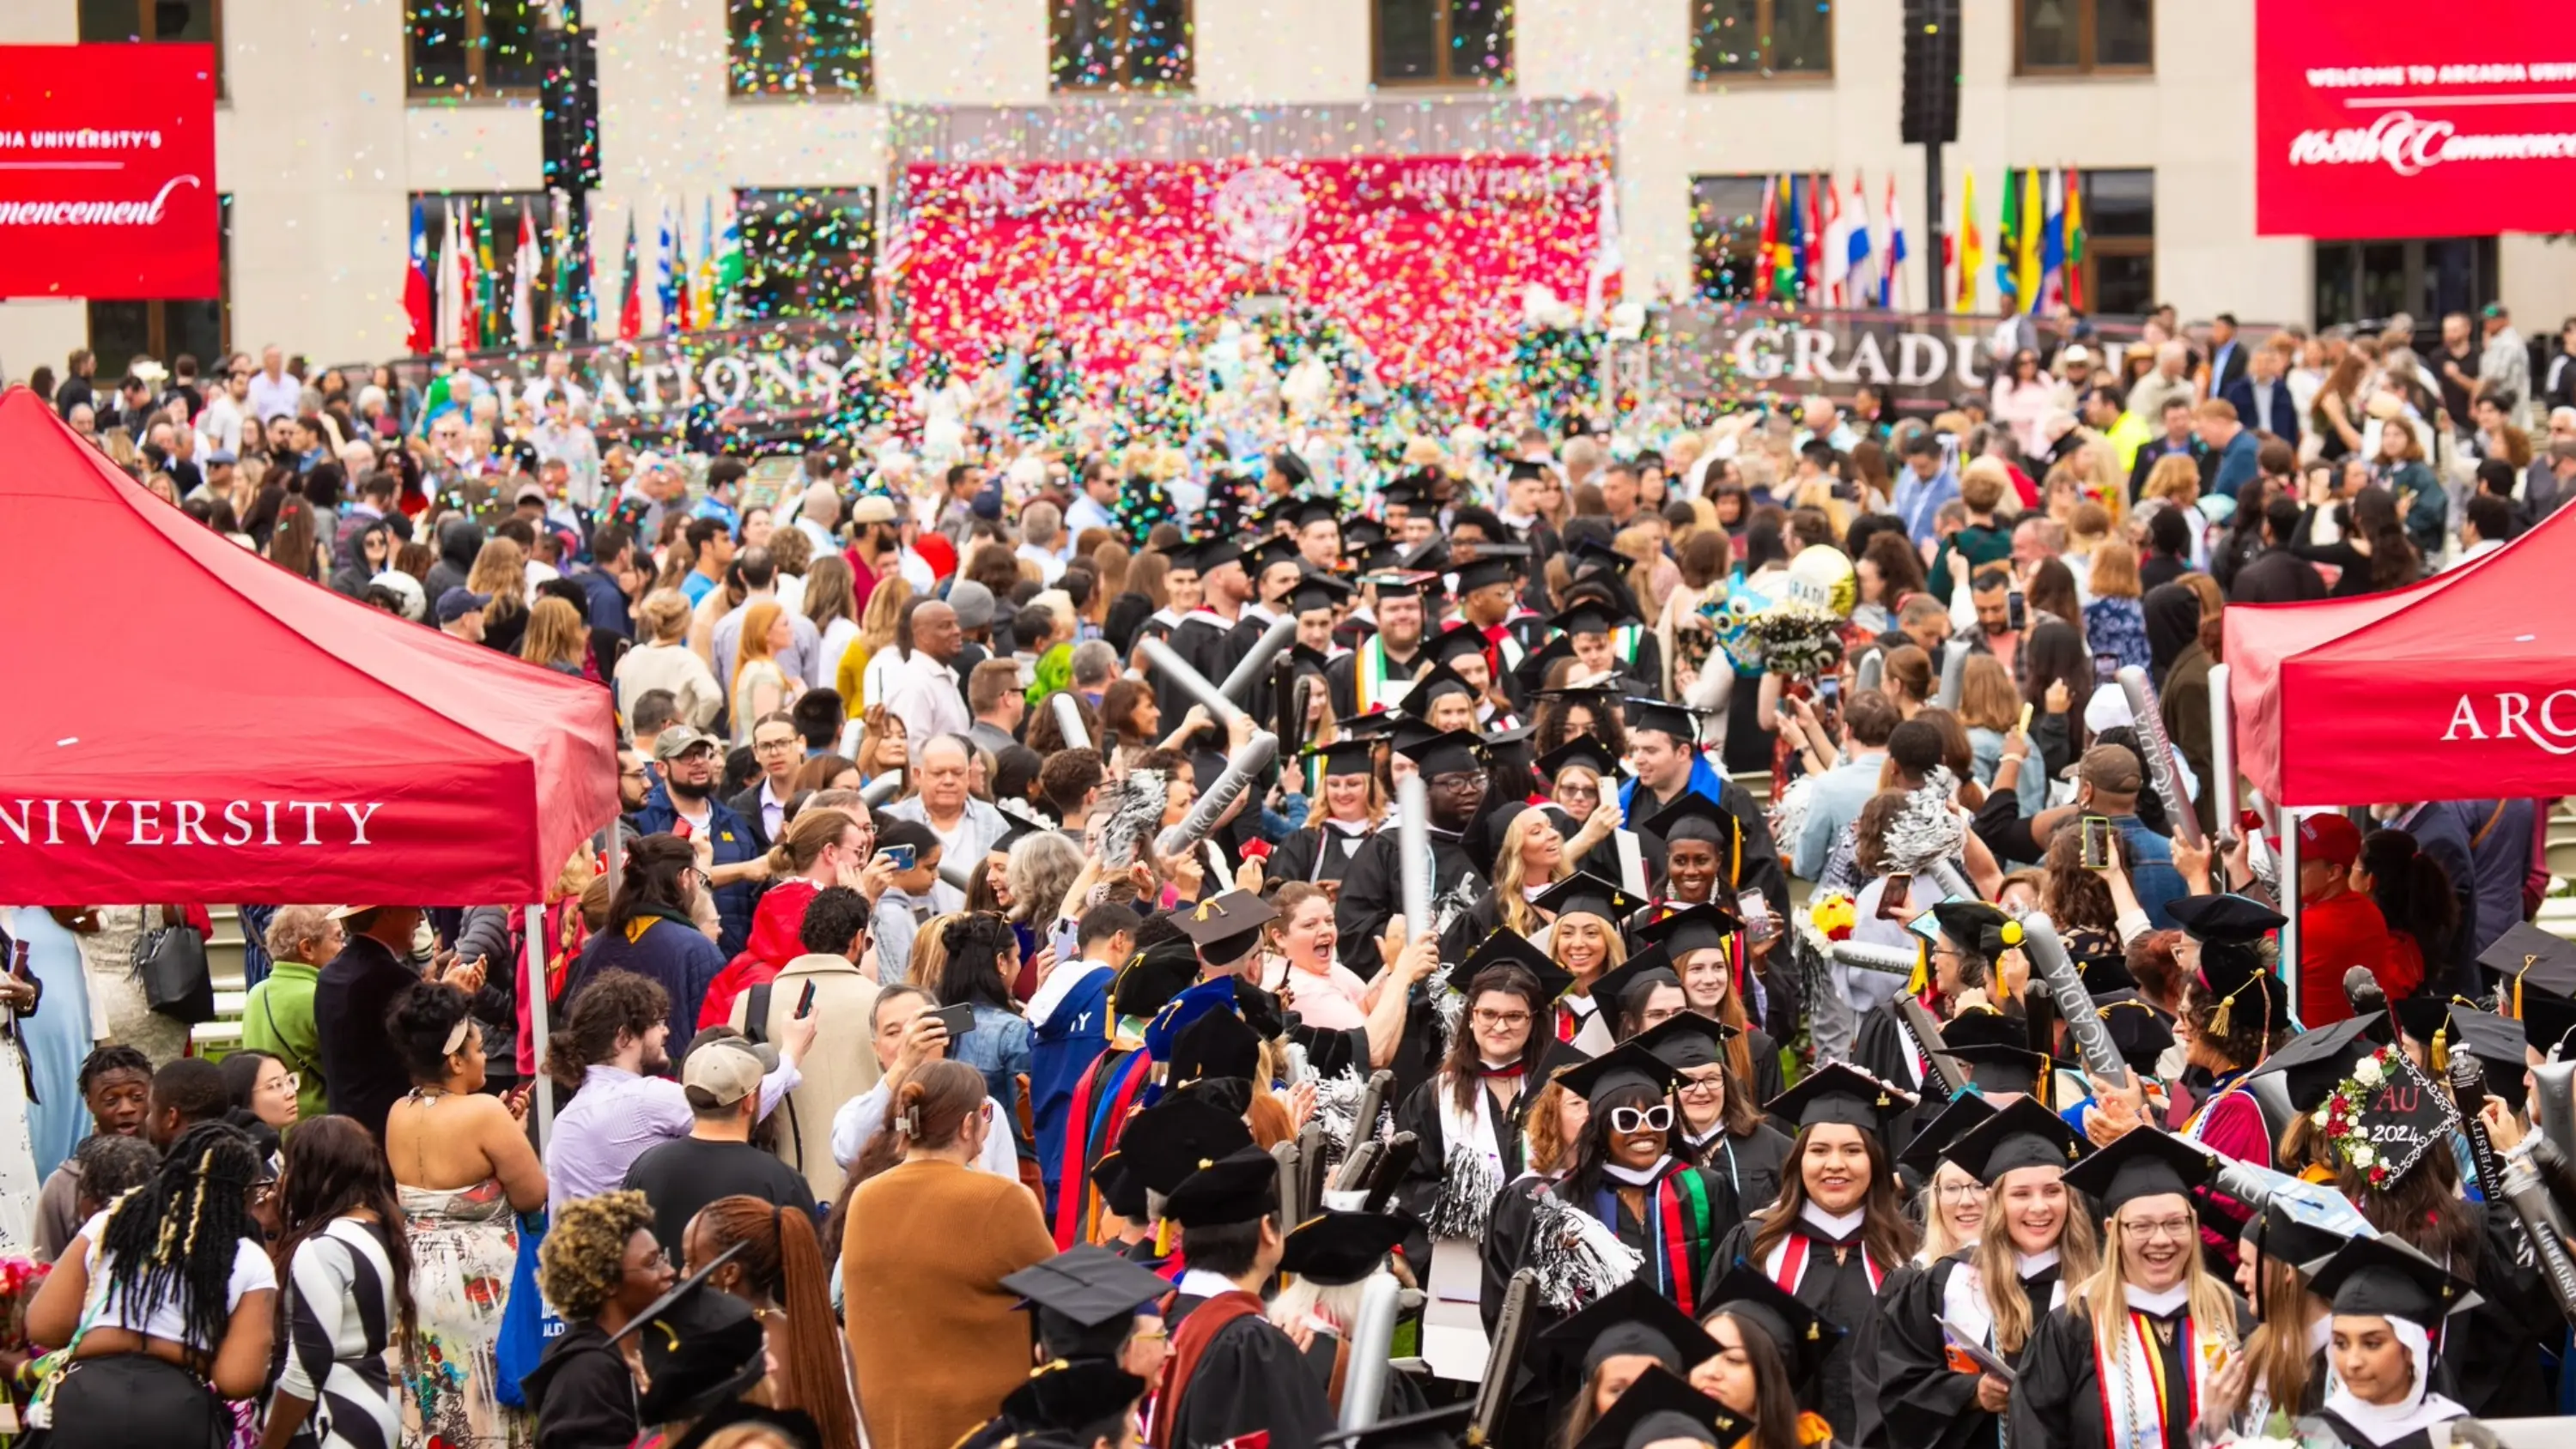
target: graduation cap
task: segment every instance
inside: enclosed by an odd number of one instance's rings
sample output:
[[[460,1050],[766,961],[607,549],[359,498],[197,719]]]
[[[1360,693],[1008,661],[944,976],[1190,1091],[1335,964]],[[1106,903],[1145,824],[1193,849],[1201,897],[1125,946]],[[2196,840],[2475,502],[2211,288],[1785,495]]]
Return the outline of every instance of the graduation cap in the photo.
[[[2216,1168],[2210,1150],[2152,1127],[2139,1126],[2066,1171],[2066,1185],[2095,1198],[2106,1220],[2131,1200],[2165,1194],[2190,1197],[2193,1189],[2206,1182]]]
[[[1533,697],[1539,697],[1551,668],[1557,661],[1574,659],[1574,649],[1569,638],[1560,636],[1527,653],[1513,671],[1514,677]],[[1608,698],[1607,690],[1587,690],[1582,692]]]
[[[2041,1167],[2070,1168],[2090,1153],[2086,1140],[2055,1113],[2034,1098],[2024,1096],[1962,1134],[1940,1154],[1983,1184],[1994,1187],[2006,1173],[2022,1168]]]
[[[1661,1443],[1684,1442],[1724,1449],[1741,1439],[1750,1425],[1714,1399],[1691,1388],[1681,1376],[1656,1366],[1632,1382],[1613,1405],[1577,1442],[1574,1449],[1644,1449]]]
[[[1579,765],[1590,769],[1603,780],[1617,781],[1620,770],[1618,758],[1595,736],[1587,734],[1571,738],[1537,758],[1536,765],[1543,779],[1551,783],[1567,768]]]
[[[1523,725],[1514,729],[1489,732],[1484,737],[1487,755],[1490,762],[1497,766],[1514,765],[1534,770],[1531,745],[1535,732],[1534,725]]]
[[[1732,850],[1738,845],[1741,827],[1735,817],[1720,804],[1698,790],[1686,788],[1680,796],[1645,821],[1644,830],[1669,843],[1676,840],[1700,840],[1717,844],[1722,853]]]
[[[1184,1227],[1208,1227],[1255,1222],[1275,1211],[1278,1200],[1278,1162],[1269,1153],[1247,1142],[1244,1146],[1189,1174],[1166,1196],[1165,1215]]]
[[[1025,1430],[1077,1436],[1096,1426],[1122,1417],[1133,1409],[1148,1387],[1145,1380],[1124,1370],[1118,1363],[1102,1357],[1058,1358],[1036,1368],[1025,1382],[1005,1397],[1000,1406],[1005,1417]]]
[[[2077,927],[2063,933],[2062,943],[2083,984],[2099,1004],[2109,991],[2136,991],[2137,983],[2127,964],[2126,954],[2115,937],[2107,932],[2088,927]]]
[[[2429,1047],[2448,1025],[2449,999],[2438,995],[2428,995],[2401,999],[2390,1006],[2406,1038]]]
[[[1674,1076],[1672,1066],[1632,1040],[1561,1073],[1557,1078],[1571,1091],[1592,1103],[1621,1089],[1642,1087],[1660,1096],[1670,1091]]]
[[[1191,560],[1191,566],[1203,577],[1230,563],[1242,562],[1246,557],[1246,549],[1240,541],[1230,536],[1220,535],[1198,540],[1188,545],[1188,556]]]
[[[1299,614],[1336,608],[1352,596],[1353,590],[1349,584],[1329,574],[1310,571],[1301,576],[1287,596],[1287,606],[1291,613]]]
[[[1293,451],[1282,449],[1270,456],[1269,467],[1289,479],[1292,487],[1302,486],[1313,481],[1312,469]]]
[[[1061,1358],[1115,1358],[1140,1312],[1150,1309],[1172,1287],[1164,1279],[1131,1260],[1096,1244],[1085,1243],[999,1279],[1001,1288],[1021,1296],[1018,1306],[1036,1313],[1039,1339],[1051,1356]]]
[[[1374,772],[1375,740],[1367,738],[1342,738],[1322,746],[1310,747],[1300,752],[1300,758],[1321,758],[1326,776],[1368,775]]]
[[[1451,976],[1472,994],[1472,985],[1485,970],[1505,966],[1517,967],[1534,978],[1539,995],[1538,1008],[1553,1003],[1573,983],[1574,976],[1552,960],[1523,935],[1506,927],[1498,927],[1468,953]]]
[[[1425,646],[1425,652],[1434,660],[1445,662],[1469,656],[1484,658],[1487,642],[1481,629],[1471,623],[1463,621],[1450,626],[1431,638]]]
[[[1615,1027],[1642,1015],[1644,1006],[1654,990],[1665,987],[1680,989],[1680,980],[1669,953],[1660,946],[1651,945],[1630,955],[1624,963],[1602,974],[1592,985],[1591,997],[1616,1013],[1611,1020]]]
[[[1677,960],[1697,951],[1723,948],[1728,938],[1742,929],[1742,921],[1736,912],[1714,902],[1701,902],[1675,910],[1640,928],[1639,934],[1645,939],[1660,945]]]
[[[1459,1449],[1475,1407],[1471,1400],[1403,1416],[1381,1420],[1366,1427],[1323,1435],[1315,1440],[1315,1449]]]
[[[1004,831],[987,846],[987,852],[1007,852],[1021,839],[1049,828],[1026,820],[1007,811],[1000,811],[1006,823]]]
[[[1518,582],[1522,569],[1522,559],[1517,555],[1527,550],[1506,553],[1504,545],[1478,544],[1475,558],[1457,567],[1455,574],[1456,592],[1462,596],[1481,588]]]
[[[1833,1122],[1876,1132],[1915,1103],[1910,1094],[1843,1063],[1830,1063],[1807,1075],[1797,1084],[1762,1105],[1766,1113],[1781,1120],[1796,1123],[1802,1129]]]
[[[2171,917],[2187,934],[2204,943],[2251,945],[2287,922],[2284,916],[2254,900],[2232,893],[2178,897],[2168,905]]]
[[[2556,1060],[2558,1049],[2568,1035],[2576,1030],[2576,1001],[2533,987],[2525,987],[2518,993],[2520,1012],[2518,1018],[2523,1024],[2528,1042],[2541,1051],[2545,1060]]]
[[[1633,615],[1615,605],[1598,600],[1586,599],[1561,610],[1547,621],[1549,626],[1562,631],[1568,636],[1606,635],[1619,626],[1634,621]]]
[[[1260,928],[1277,918],[1275,907],[1255,893],[1238,889],[1226,892],[1175,913],[1175,921],[1194,944],[1201,958],[1211,965],[1225,965],[1243,958],[1257,945]]]
[[[1547,464],[1534,460],[1519,459],[1511,461],[1507,469],[1507,480],[1520,481],[1531,479],[1543,479],[1549,476],[1550,470]]]
[[[1346,549],[1372,548],[1386,544],[1389,538],[1389,531],[1386,525],[1378,519],[1364,515],[1354,515],[1342,520],[1340,531]]]
[[[1543,1377],[1555,1372],[1583,1382],[1607,1359],[1623,1356],[1645,1356],[1676,1372],[1684,1372],[1718,1354],[1718,1348],[1696,1321],[1654,1288],[1651,1275],[1633,1278],[1540,1333],[1530,1344],[1531,1365]]]
[[[2476,957],[2478,964],[2499,977],[2500,1006],[2510,1007],[2524,990],[2534,987],[2542,988],[2562,998],[2576,997],[2576,946],[2528,923],[2516,922]]]
[[[651,1378],[637,1405],[639,1421],[658,1424],[697,1418],[737,1396],[759,1380],[766,1371],[766,1334],[750,1305],[734,1295],[707,1286],[712,1273],[744,1252],[748,1242],[735,1244],[683,1280],[630,1321],[610,1341],[635,1336],[638,1356]]]
[[[1279,563],[1302,563],[1302,554],[1298,541],[1283,536],[1273,535],[1256,543],[1246,553],[1247,569],[1256,576]]]
[[[1530,902],[1537,908],[1558,915],[1574,912],[1592,915],[1608,922],[1614,931],[1647,902],[1630,895],[1620,886],[1590,872],[1580,872],[1551,886]]]
[[[2295,1265],[2303,1277],[2313,1275],[2323,1262],[2352,1240],[2349,1236],[2303,1220],[2293,1215],[2282,1202],[2269,1202],[2241,1226],[2242,1239],[2254,1243],[2259,1254]],[[2240,1231],[2232,1227],[2223,1231]]]
[[[1140,1189],[1167,1196],[1192,1174],[1254,1142],[1241,1117],[1224,1112],[1196,1096],[1177,1094],[1167,1096],[1130,1119],[1119,1136],[1116,1155]]]
[[[1404,475],[1387,482],[1380,487],[1379,494],[1382,504],[1413,509],[1421,507],[1431,500],[1426,475],[1417,473]]]
[[[1104,1204],[1120,1218],[1137,1223],[1145,1222],[1152,1216],[1143,1180],[1130,1166],[1122,1153],[1114,1150],[1100,1157],[1093,1165],[1088,1175],[1092,1184],[1100,1193]]]
[[[1369,574],[1361,581],[1373,587],[1380,598],[1437,594],[1440,589],[1439,577],[1436,573],[1414,570],[1394,570]]]
[[[1426,570],[1445,574],[1451,567],[1451,555],[1446,539],[1435,534],[1400,559],[1404,567]]]
[[[2449,1151],[2452,1134],[2459,1128],[2460,1118],[2454,1095],[2446,1086],[2437,1086],[2404,1055],[2390,1050],[2379,1055],[2382,1077],[2371,1085],[2357,1085],[2349,1130],[2368,1144],[2374,1157],[2364,1174],[2372,1183],[2393,1186],[2431,1150]]]
[[[1175,1036],[1166,1081],[1175,1087],[1212,1079],[1252,1080],[1259,1072],[1261,1039],[1243,1018],[1232,1012],[1217,1010],[1204,1013]]]
[[[2437,1263],[2395,1237],[2384,1235],[2348,1240],[2314,1273],[2309,1290],[2328,1299],[2337,1315],[2372,1316],[2402,1319],[2428,1329],[2438,1326],[2445,1317],[2480,1301],[2469,1284],[2455,1277]]]
[[[2020,923],[1997,906],[1980,900],[1945,900],[1930,908],[1944,936],[1990,960],[2021,944],[2023,933]]]
[[[1474,686],[1457,673],[1446,659],[1435,657],[1424,671],[1415,678],[1402,706],[1405,713],[1416,718],[1428,719],[1430,706],[1441,697],[1454,694],[1474,699],[1479,695]]]
[[[1442,775],[1481,771],[1484,767],[1481,736],[1469,730],[1452,730],[1405,740],[1400,738],[1396,748],[1414,763],[1426,782]],[[1434,665],[1435,671],[1446,667]]]
[[[2288,1014],[2287,989],[2266,965],[2252,943],[2204,940],[2199,961],[2199,982],[2218,1002],[2211,1016],[2209,1032],[2222,1037],[2230,1033],[2234,1012],[2243,1011],[2267,1024],[2279,1024]]]
[[[1685,1011],[1632,1038],[1633,1042],[1678,1071],[1722,1063],[1725,1043],[1739,1033],[1736,1028],[1694,1012]]]
[[[1358,1283],[1370,1276],[1412,1228],[1413,1222],[1408,1216],[1392,1213],[1327,1210],[1293,1227],[1286,1238],[1279,1269],[1324,1286],[1343,1286]]]
[[[1578,576],[1588,570],[1601,569],[1624,569],[1635,561],[1618,551],[1612,538],[1588,528],[1575,533],[1566,540],[1570,567],[1574,568]]]
[[[1345,739],[1365,739],[1373,741],[1392,734],[1406,717],[1391,710],[1379,709],[1364,714],[1336,719],[1334,723],[1336,734]]]
[[[1139,947],[1117,974],[1113,987],[1113,1010],[1121,1017],[1152,1019],[1195,980],[1200,967],[1194,947],[1187,938],[1176,934]]]
[[[2343,1081],[2350,1078],[2357,1063],[2387,1042],[2389,1033],[2384,1013],[2355,1017],[2303,1034],[2287,1043],[2259,1064],[2252,1075],[2281,1074],[2290,1106],[2300,1113],[2312,1112]]]
[[[2155,1075],[2156,1065],[2175,1040],[2166,1019],[2133,988],[2093,993],[2097,1011],[2124,1063],[2140,1074]]]
[[[1993,1104],[1975,1093],[1964,1092],[1954,1097],[1929,1120],[1921,1125],[1897,1155],[1899,1165],[1913,1168],[1929,1177],[1951,1146],[1969,1131],[1995,1117],[1998,1113]]]
[[[1696,747],[1700,739],[1701,721],[1706,712],[1657,699],[1628,697],[1620,701],[1630,731],[1649,730],[1666,734],[1688,746]]]
[[[1709,1314],[1724,1314],[1742,1327],[1756,1328],[1772,1341],[1789,1372],[1793,1386],[1803,1391],[1812,1387],[1822,1366],[1847,1329],[1823,1318],[1817,1310],[1785,1290],[1750,1264],[1738,1259],[1704,1297],[1716,1305]]]

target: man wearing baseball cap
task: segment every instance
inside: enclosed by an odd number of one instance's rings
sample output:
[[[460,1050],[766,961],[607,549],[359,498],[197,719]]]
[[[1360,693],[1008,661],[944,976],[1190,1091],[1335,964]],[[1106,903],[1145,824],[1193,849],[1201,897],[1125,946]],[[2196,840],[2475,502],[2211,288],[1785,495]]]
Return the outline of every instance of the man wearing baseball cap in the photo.
[[[747,942],[757,885],[745,871],[731,869],[758,858],[762,851],[748,822],[716,796],[721,783],[721,744],[712,736],[682,723],[665,730],[655,740],[653,753],[663,779],[634,817],[638,834],[672,833],[711,846],[708,876],[721,922],[719,945],[729,958]]]
[[[2391,1003],[2413,995],[2425,977],[2420,953],[2399,946],[2372,896],[2353,886],[2352,873],[2361,855],[2360,829],[2345,815],[2329,813],[2306,816],[2297,822],[2300,966],[2298,1016],[2311,1030],[2349,1017],[2352,1013],[2342,985],[2346,971],[2357,964],[2370,970]]]
[[[2145,787],[2143,758],[2128,745],[2097,744],[2086,750],[2076,766],[2077,804],[2082,814],[2108,817],[2119,838],[2120,860],[2129,875],[2135,895],[2156,930],[2172,929],[2176,924],[2168,906],[2189,891],[2173,864],[2169,839],[2148,828],[2137,815],[2138,798]]]
[[[629,1165],[623,1187],[644,1192],[655,1211],[655,1234],[675,1260],[683,1256],[683,1239],[688,1222],[707,1204],[728,1196],[747,1195],[812,1217],[816,1205],[803,1175],[748,1140],[760,1113],[761,1081],[781,1064],[777,1049],[765,1043],[756,1044],[729,1028],[713,1028],[698,1035],[680,1066],[681,1085],[694,1119],[689,1135],[649,1147]],[[816,1026],[812,1017],[799,1024],[809,1042]]]

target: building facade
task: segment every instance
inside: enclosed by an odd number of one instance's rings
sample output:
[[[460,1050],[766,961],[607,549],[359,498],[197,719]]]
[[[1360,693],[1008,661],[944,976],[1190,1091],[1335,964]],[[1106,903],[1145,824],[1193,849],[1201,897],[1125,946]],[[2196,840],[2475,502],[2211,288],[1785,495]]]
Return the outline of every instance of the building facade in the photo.
[[[649,241],[673,206],[693,234],[708,203],[741,218],[754,295],[777,316],[864,306],[894,106],[1094,106],[1110,92],[1233,106],[1356,105],[1437,95],[1596,98],[1615,108],[1615,163],[1628,287],[1678,296],[1740,290],[1753,213],[1768,177],[1827,176],[1844,195],[1857,174],[1875,213],[1890,179],[1913,234],[1898,304],[1921,308],[1929,295],[1924,150],[1899,144],[1901,0],[581,0],[582,19],[597,33],[603,185],[591,204],[598,291],[613,297],[629,218]],[[474,197],[506,258],[521,209],[547,215],[532,43],[544,0],[11,0],[0,8],[0,44],[210,38],[220,49],[217,173],[226,198],[225,295],[217,302],[0,303],[0,368],[13,378],[91,345],[111,372],[127,357],[279,344],[325,363],[387,358],[405,352],[404,274],[412,203]],[[1950,207],[1973,172],[1987,250],[2006,177],[2023,168],[2071,168],[2085,179],[2088,305],[2104,312],[2170,301],[2189,319],[2229,310],[2249,320],[2316,323],[2506,301],[2529,334],[2576,312],[2576,254],[2536,236],[2410,238],[2330,244],[2254,235],[2253,7],[2245,0],[1964,0],[1959,141],[1943,151]]]

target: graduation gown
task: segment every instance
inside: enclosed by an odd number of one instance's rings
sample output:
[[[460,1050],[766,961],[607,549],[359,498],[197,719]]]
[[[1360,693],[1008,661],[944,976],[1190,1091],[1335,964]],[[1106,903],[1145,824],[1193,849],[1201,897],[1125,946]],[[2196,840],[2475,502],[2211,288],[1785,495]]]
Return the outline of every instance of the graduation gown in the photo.
[[[2507,1204],[2485,1203],[2485,1234],[2474,1283],[2481,1301],[2447,1321],[2436,1337],[2435,1374],[2450,1373],[2448,1394],[2477,1418],[2542,1417],[2557,1413],[2535,1344],[2560,1342],[2565,1325],[2536,1269],[2520,1266],[2517,1250],[2522,1230]],[[2518,1345],[2510,1351],[2487,1352],[2485,1345]]]
[[[1504,1085],[1514,1092],[1507,1103],[1501,1102],[1492,1082],[1481,1085],[1485,1100],[1478,1105],[1492,1125],[1500,1176],[1484,1179],[1492,1188],[1478,1203],[1443,1202],[1445,1198],[1476,1183],[1478,1172],[1464,1169],[1453,1175],[1448,1162],[1454,1145],[1447,1136],[1449,1077],[1437,1072],[1417,1084],[1397,1105],[1392,1119],[1393,1131],[1415,1133],[1419,1151],[1396,1189],[1396,1201],[1422,1225],[1486,1219],[1497,1195],[1524,1172],[1523,1136],[1515,1120],[1526,1099],[1520,1087],[1528,1078],[1519,1067],[1489,1076],[1510,1078]],[[1406,1240],[1405,1249],[1410,1260],[1428,1264],[1429,1232],[1419,1228]]]
[[[1190,612],[1172,629],[1168,642],[1171,649],[1212,684],[1220,684],[1250,646],[1248,641],[1239,649],[1233,640],[1237,623],[1203,608]],[[1155,677],[1156,700],[1167,730],[1176,725],[1196,698],[1176,680],[1164,678],[1158,670]]]
[[[1376,832],[1354,834],[1328,822],[1319,822],[1294,831],[1274,849],[1264,874],[1267,881],[1283,882],[1291,880],[1311,882],[1344,881],[1361,851]]]
[[[1526,1258],[1537,1198],[1555,1179],[1529,1174],[1512,1181],[1495,1197],[1481,1249],[1480,1313],[1489,1341],[1497,1330],[1508,1285]],[[1515,1384],[1511,1402],[1495,1441],[1495,1449],[1536,1449],[1549,1443],[1551,1389],[1540,1375],[1522,1373]],[[1534,1297],[1529,1307],[1530,1339],[1564,1318]]]
[[[1637,1217],[1618,1188],[1628,1186],[1606,1176],[1589,1195],[1574,1195],[1571,1184],[1559,1182],[1550,1190],[1556,1197],[1607,1225],[1622,1243],[1638,1251],[1644,1259],[1637,1273],[1694,1318],[1715,1306],[1708,1295],[1733,1259],[1726,1248],[1743,1230],[1743,1212],[1727,1179],[1673,1156],[1655,1182],[1645,1186],[1648,1219]],[[1657,1207],[1668,1186],[1683,1230],[1678,1241],[1672,1241]],[[1693,1185],[1706,1205],[1707,1231],[1704,1239],[1696,1232],[1689,1203]]]
[[[1688,1144],[1698,1165],[1729,1182],[1743,1211],[1748,1214],[1763,1211],[1776,1201],[1795,1140],[1765,1121],[1758,1121],[1750,1132],[1739,1136],[1719,1130],[1703,1141]]]
[[[2321,1408],[2307,1418],[2322,1426],[2349,1449],[2432,1449],[2429,1428],[2418,1428],[2385,1440],[2374,1440],[2341,1415]]]
[[[1893,998],[1863,1015],[1854,1036],[1850,1060],[1858,1068],[1919,1096],[1919,1103],[1891,1116],[1881,1130],[1881,1140],[1892,1160],[1911,1139],[1922,1124],[1941,1111],[1947,1101],[1896,1012]]]
[[[1336,717],[1345,719],[1394,706],[1382,682],[1411,682],[1429,665],[1429,654],[1418,645],[1412,656],[1398,661],[1386,655],[1381,636],[1373,635],[1352,645],[1351,652],[1330,661],[1326,675]]]
[[[2144,1408],[2159,1382],[2166,1386],[2156,1406],[2164,1423],[2161,1446],[2142,1431],[2139,1443],[2113,1443],[2091,1322],[2062,1306],[2041,1318],[2017,1365],[2018,1378],[2008,1412],[2012,1449],[2190,1449],[2191,1427],[2197,1411],[2201,1372],[2184,1348],[2192,1329],[2186,1304],[2168,1315],[2137,1313],[2133,1317],[2164,1326],[2167,1334],[2145,1333],[2162,1363],[2153,1369],[2141,1360],[2131,1370],[2132,1394]],[[2239,1306],[2238,1343],[2253,1326],[2251,1316]]]
[[[1342,962],[1363,979],[1374,979],[1382,965],[1377,941],[1402,905],[1399,831],[1391,826],[1371,837],[1354,856],[1336,905],[1336,922]],[[1433,855],[1432,893],[1435,916],[1445,900],[1469,908],[1490,891],[1488,881],[1472,864],[1458,833],[1432,827],[1427,832]],[[1449,951],[1444,940],[1443,960],[1460,959]],[[1409,922],[1408,926],[1417,930],[1424,924]],[[1466,909],[1457,912],[1463,921]]]
[[[1741,836],[1741,857],[1728,884],[1720,890],[1720,902],[1732,902],[1743,890],[1761,890],[1775,919],[1789,920],[1789,887],[1763,803],[1702,759],[1690,786],[1710,796],[1735,819]],[[1643,823],[1680,797],[1657,801],[1638,780],[1623,787],[1628,825],[1638,833],[1640,853],[1659,889],[1664,879],[1667,845],[1661,836],[1643,828]],[[1706,788],[1712,779],[1717,788],[1712,792]]]
[[[1857,1443],[1857,1394],[1869,1388],[1872,1379],[1857,1362],[1856,1341],[1860,1324],[1879,1310],[1878,1295],[1890,1268],[1870,1262],[1857,1235],[1839,1244],[1845,1251],[1839,1263],[1834,1252],[1838,1241],[1822,1228],[1801,1217],[1767,1262],[1753,1254],[1753,1241],[1759,1225],[1749,1220],[1740,1224],[1720,1247],[1718,1261],[1728,1264],[1742,1258],[1830,1321],[1849,1330],[1825,1359],[1810,1408],[1824,1415],[1838,1439]]]
[[[1877,1394],[1862,1406],[1862,1442],[1897,1449],[1997,1449],[2001,1416],[1978,1408],[1979,1373],[1959,1371],[1949,1362],[1946,1337],[1939,1321],[1957,1276],[1968,1271],[1969,1248],[1925,1266],[1908,1265],[1890,1276],[1880,1300],[1880,1311],[1865,1317],[1858,1327],[1856,1353],[1876,1365]],[[2060,1278],[2055,1263],[2022,1279],[2022,1288],[2037,1312],[2045,1312]]]
[[[1168,1435],[1158,1449],[1205,1449],[1257,1431],[1266,1431],[1274,1449],[1307,1449],[1335,1428],[1328,1397],[1328,1386],[1293,1340],[1259,1314],[1257,1309],[1220,1327],[1191,1364],[1176,1359],[1169,1392],[1175,1399]]]

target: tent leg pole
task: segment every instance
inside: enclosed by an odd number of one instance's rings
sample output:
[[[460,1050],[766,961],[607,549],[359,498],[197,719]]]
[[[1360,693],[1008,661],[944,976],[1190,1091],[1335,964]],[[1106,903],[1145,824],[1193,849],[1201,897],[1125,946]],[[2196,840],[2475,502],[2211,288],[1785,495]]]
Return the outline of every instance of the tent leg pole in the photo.
[[[536,1039],[534,1057],[538,1065],[533,1094],[537,1116],[537,1144],[541,1158],[549,1143],[554,1112],[553,1082],[544,1069],[549,1025],[544,962],[544,909],[541,903],[525,906],[526,957],[523,987],[529,1006],[530,1028]]]
[[[607,840],[605,854],[606,872],[610,896],[612,902],[622,888],[625,863],[625,853],[621,818],[612,819],[607,829]]]
[[[2280,859],[2278,864],[2281,897],[2279,908],[2286,921],[2279,931],[2281,970],[2288,989],[2291,1016],[2297,1017],[2302,981],[2299,941],[2300,934],[2298,817],[2295,811],[2283,806],[2279,812]]]

